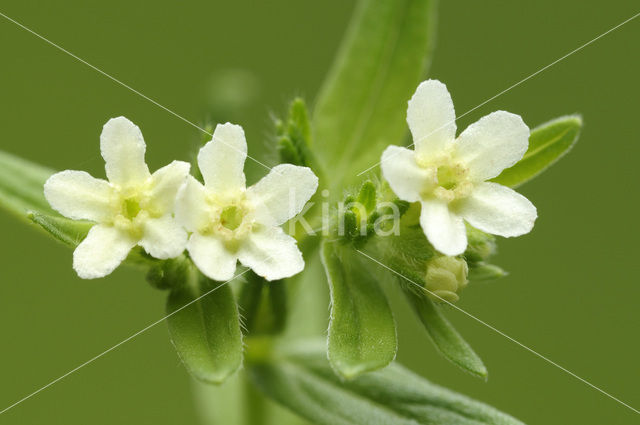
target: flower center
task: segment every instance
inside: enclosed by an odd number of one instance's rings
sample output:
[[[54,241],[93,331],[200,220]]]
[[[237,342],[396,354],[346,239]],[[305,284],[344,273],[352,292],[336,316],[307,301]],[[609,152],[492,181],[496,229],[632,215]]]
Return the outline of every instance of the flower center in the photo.
[[[220,215],[220,222],[222,226],[231,231],[236,230],[242,224],[243,220],[243,211],[239,207],[234,205],[224,207]]]
[[[433,197],[446,202],[450,202],[467,197],[471,192],[473,185],[468,176],[468,170],[462,163],[454,162],[448,157],[424,166],[429,172],[429,177],[425,185],[423,192],[423,196],[428,197]]]
[[[447,190],[453,190],[458,186],[460,178],[464,176],[466,170],[465,170],[457,164],[453,166],[449,165],[444,165],[437,168],[436,175],[438,181],[438,185]]]
[[[142,195],[139,190],[128,188],[126,189],[120,189],[117,200],[114,201],[115,212],[113,220],[113,224],[120,229],[127,232],[133,237],[141,237],[143,232],[143,223],[149,218],[154,215],[148,209],[148,203]]]
[[[226,244],[232,246],[246,237],[250,232],[254,223],[251,205],[247,203],[243,194],[222,195],[216,194],[210,194],[207,198],[207,203],[209,207],[209,220],[207,224],[200,229],[200,233],[216,235],[226,242]]]
[[[141,209],[139,200],[135,197],[131,197],[124,200],[123,205],[123,215],[130,220],[134,219],[137,216]]]

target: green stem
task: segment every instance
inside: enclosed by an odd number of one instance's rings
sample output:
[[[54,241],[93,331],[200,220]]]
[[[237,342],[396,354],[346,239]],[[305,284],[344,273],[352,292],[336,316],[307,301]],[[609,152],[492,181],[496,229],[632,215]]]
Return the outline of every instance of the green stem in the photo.
[[[245,378],[243,381],[244,386],[245,400],[246,414],[245,418],[247,424],[254,425],[265,425],[269,423],[269,412],[266,405],[266,401],[263,395],[256,390],[251,380]]]

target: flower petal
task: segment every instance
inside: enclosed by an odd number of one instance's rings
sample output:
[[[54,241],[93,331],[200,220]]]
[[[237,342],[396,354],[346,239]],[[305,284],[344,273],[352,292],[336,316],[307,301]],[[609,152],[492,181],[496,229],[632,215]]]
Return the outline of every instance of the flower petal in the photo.
[[[111,218],[112,214],[111,200],[113,195],[113,189],[107,181],[95,178],[83,171],[66,170],[53,175],[44,183],[44,195],[48,202],[56,211],[69,218],[78,220],[85,219],[99,222]]]
[[[423,230],[429,241],[437,250],[446,255],[454,256],[461,254],[465,251],[467,244],[466,230],[463,219],[449,210],[449,206],[444,202],[431,200],[422,202],[420,221]]]
[[[309,167],[296,166],[291,164],[282,164],[275,167],[261,180],[247,190],[247,197],[254,205],[257,222],[269,226],[280,225],[298,214],[316,191],[318,186],[318,178]]]
[[[204,186],[193,177],[189,175],[186,180],[185,184],[179,189],[175,206],[175,215],[178,222],[190,232],[197,232],[208,224],[209,218],[206,196],[206,190]]]
[[[480,182],[497,176],[505,169],[511,167],[523,157],[528,147],[529,129],[520,116],[504,111],[496,111],[482,118],[464,130],[456,141],[455,145],[458,158],[462,160],[469,166],[470,178]]]
[[[190,164],[182,161],[173,161],[173,162],[158,170],[151,175],[148,197],[149,195],[149,203],[148,208],[152,209],[155,214],[162,215],[172,212],[175,204],[178,191],[185,181],[190,169]]]
[[[461,202],[458,210],[461,216],[473,226],[487,233],[507,237],[518,236],[530,232],[537,217],[537,211],[534,205],[525,197],[507,187],[494,183],[486,182],[476,186],[470,197]]]
[[[236,267],[237,258],[236,254],[230,251],[224,246],[223,242],[214,236],[202,235],[198,233],[193,233],[190,238],[187,244],[187,249],[193,261],[200,271],[208,277],[214,280],[221,281],[226,281],[233,278]]]
[[[118,117],[109,120],[104,126],[100,138],[100,145],[101,153],[105,161],[105,168],[107,176],[110,182],[122,186],[140,183],[146,180],[150,175],[148,168],[145,162],[145,154],[146,146],[140,129],[128,119],[124,117]]]
[[[415,145],[416,153],[421,158],[429,157],[434,155],[455,139],[456,127],[454,106],[446,85],[437,80],[428,80],[421,83],[408,103],[407,120]]]
[[[84,279],[90,279],[103,277],[111,273],[127,256],[129,252],[135,245],[137,241],[125,233],[112,226],[97,224],[92,227],[87,236],[76,248],[73,254],[73,268],[77,272],[78,276]]]
[[[213,135],[213,139],[200,149],[197,160],[207,188],[215,193],[220,193],[245,189],[246,182],[243,169],[245,160],[247,156],[247,146],[244,132],[241,126],[229,123],[217,125]]]
[[[427,169],[420,167],[416,162],[414,152],[406,148],[390,145],[383,153],[381,159],[381,167],[384,178],[387,180],[394,193],[401,199],[410,202],[416,202],[420,200],[421,196],[420,194],[429,176]]]
[[[274,280],[281,279],[292,276],[303,270],[304,266],[304,261],[301,253],[296,244],[296,240],[287,234],[279,227],[263,227],[262,229],[253,232],[241,247],[238,253],[239,260],[244,265],[251,268],[254,272],[268,280]]]
[[[143,236],[139,243],[150,256],[160,259],[165,259],[177,257],[184,251],[187,241],[187,232],[177,222],[172,216],[168,214],[158,218],[153,218],[149,219],[144,223]]]

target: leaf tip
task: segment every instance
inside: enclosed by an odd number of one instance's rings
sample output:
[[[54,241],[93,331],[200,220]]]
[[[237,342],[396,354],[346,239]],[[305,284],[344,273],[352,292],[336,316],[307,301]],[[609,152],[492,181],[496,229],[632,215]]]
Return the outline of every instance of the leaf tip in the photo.
[[[481,379],[485,382],[487,382],[489,376],[488,371],[485,365],[483,363],[478,369],[472,372],[472,374]]]

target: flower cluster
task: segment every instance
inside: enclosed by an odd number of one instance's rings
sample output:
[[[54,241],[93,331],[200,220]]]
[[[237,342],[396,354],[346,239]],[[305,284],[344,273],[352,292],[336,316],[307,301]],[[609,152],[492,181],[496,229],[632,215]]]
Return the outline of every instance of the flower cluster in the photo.
[[[97,278],[109,274],[123,261],[134,246],[139,245],[153,258],[167,259],[179,256],[186,249],[195,265],[209,278],[221,281],[232,279],[238,261],[269,281],[291,276],[303,270],[304,262],[295,239],[285,233],[280,226],[301,212],[318,187],[318,179],[310,168],[280,163],[255,185],[247,188],[243,169],[247,154],[247,145],[242,127],[228,123],[216,126],[212,140],[200,149],[197,161],[204,183],[191,176],[188,162],[175,161],[151,174],[144,159],[146,146],[139,128],[124,117],[110,119],[104,127],[100,140],[108,181],[97,179],[82,171],[63,171],[50,177],[44,187],[46,198],[53,208],[66,217],[96,222],[74,253],[73,266],[81,278]],[[500,111],[489,114],[470,126],[456,138],[455,113],[451,97],[445,85],[433,79],[420,84],[408,104],[407,121],[414,140],[415,150],[390,145],[383,153],[381,160],[382,174],[400,200],[421,204],[420,225],[432,246],[447,257],[463,254],[467,247],[466,223],[486,233],[508,237],[526,234],[532,229],[537,213],[531,202],[511,189],[490,181],[522,158],[528,147],[529,129],[518,115]]]
[[[216,280],[228,280],[234,276],[237,260],[268,280],[280,279],[296,274],[304,268],[304,262],[294,239],[284,233],[279,226],[300,212],[317,188],[318,179],[309,168],[283,164],[272,169],[269,174],[252,187],[246,188],[243,168],[247,153],[247,145],[242,127],[227,123],[216,127],[212,140],[199,151],[198,165],[204,178],[204,185],[189,175],[190,164],[180,161],[175,161],[151,174],[145,162],[146,146],[140,129],[123,116],[107,122],[99,139],[108,181],[97,179],[85,172],[67,170],[55,174],[48,179],[44,188],[45,197],[54,209],[70,219],[92,221],[96,223],[73,253],[73,267],[81,278],[96,278],[108,275],[125,259],[132,248],[139,244],[152,258],[165,259],[179,256],[186,248],[197,267],[207,276]]]

